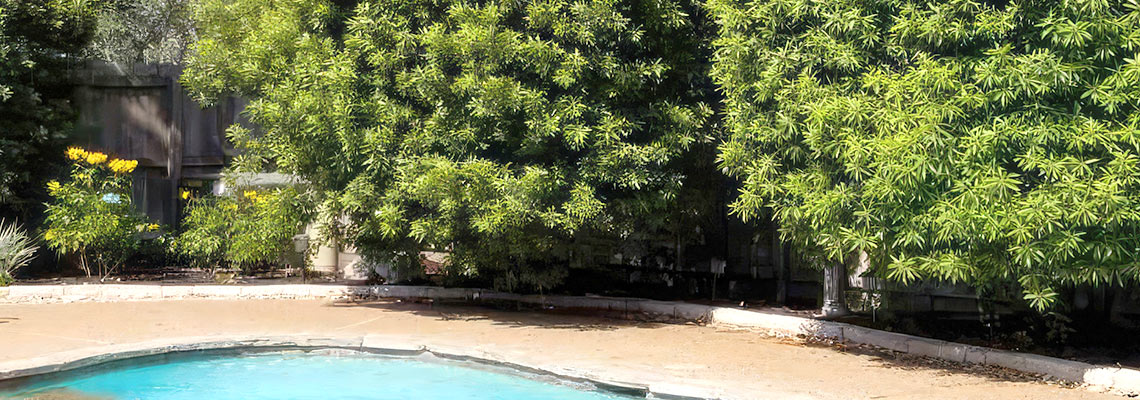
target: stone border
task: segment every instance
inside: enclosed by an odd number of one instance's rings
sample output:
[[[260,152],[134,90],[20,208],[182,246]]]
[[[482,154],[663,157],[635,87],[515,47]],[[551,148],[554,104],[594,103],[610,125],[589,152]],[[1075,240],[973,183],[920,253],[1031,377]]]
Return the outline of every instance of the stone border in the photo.
[[[263,285],[163,285],[141,284],[86,284],[82,285],[17,285],[6,287],[0,287],[0,303],[16,303],[143,300],[197,298],[230,299],[263,298],[337,298],[367,294],[370,290],[365,286],[313,284]]]
[[[233,338],[229,337],[192,337],[98,347],[66,352],[48,356],[0,363],[0,382],[32,378],[115,362],[139,358],[197,352],[253,351],[264,352],[291,350],[312,351],[330,349],[408,357],[427,354],[444,359],[473,362],[538,375],[543,375],[567,381],[588,383],[600,390],[614,393],[637,394],[647,398],[690,399],[714,398],[692,394],[709,395],[708,391],[702,388],[681,386],[668,382],[650,382],[643,384],[612,381],[583,371],[541,364],[526,364],[508,360],[503,355],[467,348],[420,345],[414,345],[405,340],[372,335],[366,336],[330,337],[294,335],[282,336]]]
[[[824,338],[874,346],[905,353],[957,362],[998,366],[1111,390],[1124,394],[1140,394],[1140,370],[1097,365],[1032,354],[1020,353],[883,331],[837,322],[764,312],[677,302],[658,301],[635,298],[521,295],[480,289],[412,286],[361,286],[316,284],[306,285],[171,285],[111,284],[107,285],[18,285],[0,289],[0,303],[145,300],[193,298],[228,299],[259,298],[333,298],[360,297],[478,301],[507,301],[565,308],[593,309],[652,315],[684,320],[701,321],[714,325],[758,331],[774,335]]]

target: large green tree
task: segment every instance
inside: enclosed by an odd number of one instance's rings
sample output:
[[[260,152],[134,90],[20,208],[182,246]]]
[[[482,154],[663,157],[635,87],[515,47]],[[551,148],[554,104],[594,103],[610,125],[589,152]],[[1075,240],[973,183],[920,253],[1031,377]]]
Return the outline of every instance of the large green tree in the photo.
[[[71,86],[67,80],[69,67],[76,63],[76,56],[88,41],[94,28],[94,2],[78,0],[0,0],[0,215],[19,218],[34,218],[38,215],[47,196],[44,186],[51,177],[62,170],[64,139],[69,131],[74,115],[70,106]]]
[[[199,36],[184,79],[205,101],[227,93],[253,98],[247,111],[259,130],[232,129],[231,138],[246,151],[236,165],[248,169],[272,168],[301,176],[321,190],[327,216],[349,216],[340,233],[373,258],[418,264],[419,249],[449,250],[452,273],[490,278],[498,288],[547,287],[559,280],[571,264],[593,264],[587,243],[593,238],[616,240],[695,231],[692,222],[717,196],[700,188],[713,182],[712,85],[707,74],[706,28],[697,3],[685,0],[635,1],[612,0],[468,1],[434,0],[321,1],[204,0],[194,10]]]
[[[919,1],[887,0],[713,0],[708,4],[720,26],[713,75],[725,94],[726,123],[732,135],[721,147],[721,166],[744,182],[733,209],[747,219],[771,210],[785,236],[819,264],[833,263],[862,250],[870,255],[872,272],[904,282],[927,279],[969,282],[984,288],[1009,283],[1020,286],[1031,305],[1043,309],[1055,303],[1057,286],[1076,283],[1104,284],[1133,281],[1140,276],[1140,141],[1137,103],[1140,99],[1140,5],[1135,0]]]

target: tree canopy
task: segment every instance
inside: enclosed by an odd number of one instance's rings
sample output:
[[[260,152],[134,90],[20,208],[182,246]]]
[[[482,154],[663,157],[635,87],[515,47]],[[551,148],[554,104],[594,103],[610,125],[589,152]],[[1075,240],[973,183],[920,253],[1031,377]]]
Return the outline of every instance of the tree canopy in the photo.
[[[204,0],[194,10],[200,34],[184,80],[202,100],[235,93],[253,98],[248,112],[260,129],[233,128],[229,134],[245,151],[237,164],[247,169],[275,168],[301,176],[319,188],[326,216],[349,216],[340,233],[373,257],[410,259],[424,248],[448,249],[454,269],[494,277],[501,288],[549,283],[581,254],[584,237],[623,237],[692,231],[692,221],[717,212],[709,148],[717,143],[719,167],[742,185],[730,208],[745,220],[773,217],[785,238],[815,265],[833,264],[860,252],[868,253],[872,273],[906,283],[922,279],[968,282],[981,288],[1013,284],[1040,310],[1055,304],[1058,285],[1123,283],[1140,278],[1140,171],[1138,167],[1140,4],[1136,0],[988,1],[829,0],[591,1],[546,0],[522,2],[425,0],[328,1]],[[722,123],[730,135],[716,135]]]
[[[548,0],[527,2],[425,0],[328,1],[205,0],[194,11],[200,34],[183,80],[205,101],[230,93],[252,97],[248,113],[259,130],[231,129],[230,136],[244,151],[236,166],[247,169],[273,168],[300,176],[321,190],[326,215],[349,217],[339,232],[367,256],[418,265],[419,249],[447,249],[453,272],[493,279],[497,288],[548,287],[562,277],[571,263],[592,263],[581,244],[588,237],[624,238],[666,230],[692,232],[685,223],[716,196],[698,188],[717,178],[713,165],[715,91],[708,77],[706,28],[698,3],[682,0],[646,2]]]
[[[71,87],[66,80],[68,67],[88,41],[94,28],[94,3],[89,1],[59,0],[36,1],[24,0],[0,0],[0,122],[0,215],[23,217],[36,214],[47,195],[44,185],[58,171],[47,166],[54,164],[62,169],[64,140],[69,130],[74,114],[70,106]]]
[[[1057,285],[1116,283],[1140,278],[1140,172],[1138,168],[1140,69],[1136,54],[1140,43],[1140,4],[1133,0],[990,1],[808,0],[711,0],[708,4],[720,26],[713,75],[725,95],[725,123],[731,133],[718,155],[724,169],[744,182],[732,209],[743,218],[754,218],[769,208],[785,236],[819,263],[832,263],[860,250],[870,254],[872,272],[903,282],[930,279],[966,282],[982,286],[1016,281],[1032,306],[1043,309],[1055,303]]]
[[[92,39],[85,52],[88,57],[128,65],[136,63],[160,63],[181,64],[190,43],[194,40],[194,27],[190,12],[190,0],[99,0],[96,28]]]

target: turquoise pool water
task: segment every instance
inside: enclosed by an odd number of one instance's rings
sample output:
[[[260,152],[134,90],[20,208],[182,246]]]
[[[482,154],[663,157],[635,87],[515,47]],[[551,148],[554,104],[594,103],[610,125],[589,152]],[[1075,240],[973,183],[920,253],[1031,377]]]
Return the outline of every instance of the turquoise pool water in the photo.
[[[292,353],[233,354],[224,356],[184,357],[166,362],[122,366],[100,370],[72,373],[30,384],[19,391],[0,392],[0,397],[21,398],[36,394],[51,394],[52,398],[82,397],[88,395],[101,398],[134,399],[397,399],[405,400],[506,399],[593,400],[633,398],[609,392],[595,391],[590,384],[565,382],[546,377],[514,373],[502,368],[420,357],[414,358],[365,355],[322,355],[296,352]]]

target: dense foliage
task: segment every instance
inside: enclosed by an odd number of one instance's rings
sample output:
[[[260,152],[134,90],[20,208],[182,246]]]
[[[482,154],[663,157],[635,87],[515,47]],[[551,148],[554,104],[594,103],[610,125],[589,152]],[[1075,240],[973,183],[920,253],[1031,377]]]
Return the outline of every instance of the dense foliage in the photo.
[[[131,197],[132,181],[130,174],[137,166],[138,162],[134,160],[112,159],[105,154],[72,147],[67,150],[67,155],[73,164],[69,179],[63,182],[51,181],[47,185],[52,201],[48,204],[46,226],[44,238],[50,248],[62,254],[73,254],[79,257],[80,265],[88,276],[92,275],[91,264],[97,266],[97,273],[104,279],[120,267],[138,250],[144,232],[157,232],[160,227],[148,221],[133,205]]]
[[[872,272],[904,282],[927,278],[974,283],[982,287],[1016,281],[1033,307],[1046,308],[1055,302],[1057,285],[1115,283],[1140,278],[1140,140],[1137,104],[1140,99],[1140,4],[1133,0],[988,1],[808,0],[713,0],[708,4],[720,25],[713,75],[726,95],[726,123],[732,135],[721,147],[722,166],[745,183],[732,209],[745,218],[754,218],[770,207],[785,236],[820,263],[834,262],[860,250],[870,254]]]
[[[190,0],[101,0],[98,8],[96,29],[91,42],[86,50],[87,56],[128,66],[137,63],[165,63],[180,64],[188,48],[194,37],[194,29],[190,13]]]
[[[327,222],[346,215],[349,220],[338,228],[363,254],[402,265],[418,265],[419,249],[449,250],[451,272],[493,279],[497,288],[548,287],[560,279],[571,264],[592,264],[585,238],[627,238],[667,233],[670,237],[695,232],[691,220],[710,207],[717,193],[700,189],[717,178],[712,163],[712,86],[707,77],[701,9],[691,1],[619,2],[614,0],[506,2],[381,0],[356,2],[239,0],[205,0],[194,9],[200,35],[183,80],[204,100],[232,92],[254,99],[247,111],[260,130],[256,133],[235,127],[230,136],[245,152],[236,165],[256,171],[267,166],[302,177],[320,190]]]
[[[215,268],[221,266],[235,266],[246,270],[257,265],[278,262],[286,252],[291,250],[293,236],[301,229],[307,213],[293,188],[267,190],[244,190],[240,196],[220,196],[208,195],[199,197],[186,190],[182,195],[187,204],[181,232],[174,243],[174,249],[199,267]]]
[[[0,215],[20,218],[25,221],[34,220],[42,209],[41,204],[47,197],[43,186],[57,171],[53,166],[63,167],[64,161],[61,156],[65,137],[70,128],[74,115],[69,103],[71,88],[66,81],[68,68],[90,37],[95,22],[93,2],[78,0],[0,0],[0,122]]]

